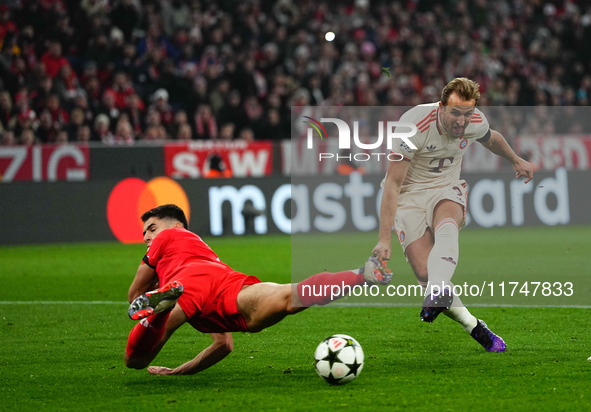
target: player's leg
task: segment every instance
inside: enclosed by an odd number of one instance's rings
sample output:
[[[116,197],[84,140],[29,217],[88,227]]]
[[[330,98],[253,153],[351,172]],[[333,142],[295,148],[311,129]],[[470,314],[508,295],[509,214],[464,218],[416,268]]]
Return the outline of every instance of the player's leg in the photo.
[[[154,359],[166,342],[178,327],[187,321],[187,317],[179,305],[176,305],[171,311],[155,314],[143,319],[137,323],[130,333],[124,358],[126,366],[130,368],[139,369],[145,368]]]
[[[296,284],[257,283],[243,288],[239,293],[237,299],[238,309],[245,319],[250,331],[259,331],[278,322],[287,315],[297,313],[312,305],[325,305],[350,293],[353,287],[367,283],[388,283],[392,278],[392,273],[386,266],[385,261],[372,255],[360,269],[332,273],[328,272],[318,273]]]
[[[464,213],[463,206],[451,200],[444,199],[437,203],[434,209],[432,226],[433,230],[433,246],[429,254],[427,262],[427,267],[429,275],[429,282],[432,284],[444,285],[449,283],[456,269],[459,255],[459,228],[463,221],[464,217]]]
[[[441,289],[442,285],[452,286],[450,281],[456,266],[459,254],[458,247],[458,220],[463,219],[463,206],[449,200],[445,200],[438,203],[434,213],[435,235],[430,228],[426,230],[422,237],[406,246],[405,253],[418,281],[427,292],[421,315],[421,320],[432,321],[447,307],[463,307],[459,300],[453,304],[451,293],[442,294],[438,293],[437,296],[431,296],[429,285],[435,285]],[[460,315],[457,320],[464,325],[464,319]],[[475,326],[472,325],[469,331]]]
[[[257,332],[270,326],[280,321],[286,316],[290,314],[295,314],[307,308],[303,306],[296,306],[300,303],[296,301],[292,302],[292,288],[296,284],[280,284],[268,282],[263,282],[243,287],[237,297],[237,309],[241,313],[245,320],[249,331],[253,332]]]
[[[455,296],[452,304],[450,308],[443,312],[449,318],[457,322],[476,340],[488,351],[495,352],[500,352],[504,351],[506,347],[504,341],[490,330],[484,322],[475,318],[463,304],[459,296]],[[405,251],[408,260],[412,268],[419,283],[426,291],[428,283],[428,270],[427,265],[428,259],[433,247],[434,240],[431,231],[428,229],[422,237],[408,245]]]
[[[451,279],[457,266],[459,254],[459,244],[458,239],[459,227],[463,220],[463,206],[451,200],[443,199],[437,203],[434,209],[431,227],[433,228],[432,247],[427,257],[426,263],[428,276],[428,283],[423,306],[420,316],[423,321],[433,322],[439,314],[449,309],[452,305],[454,297],[452,291],[453,286]]]
[[[425,289],[429,280],[428,276],[427,263],[429,255],[433,247],[433,235],[430,229],[427,229],[423,236],[409,244],[404,251],[407,259],[419,283]]]
[[[336,272],[324,272],[313,275],[298,283],[294,292],[300,305],[307,307],[317,305],[325,305],[333,301],[351,293],[353,287],[367,283],[371,285],[376,284],[386,284],[390,282],[392,278],[392,271],[386,267],[386,260],[373,255],[358,269]]]
[[[429,276],[429,281],[441,285],[447,283],[451,285],[451,278],[456,268],[459,256],[459,228],[464,218],[464,210],[462,205],[450,200],[443,200],[436,205],[433,216],[433,224],[436,228],[436,234],[434,238],[434,246],[429,256],[428,266]],[[465,330],[470,333],[477,325],[477,320],[468,310],[463,304],[459,296],[453,296],[453,302],[444,314],[462,325]]]
[[[332,288],[337,282],[345,282],[351,286],[359,285],[365,282],[363,276],[358,269],[354,271],[331,273],[326,272],[315,275],[297,284],[281,284],[266,282],[254,284],[243,288],[237,296],[237,308],[246,320],[249,331],[257,332],[282,320],[285,316],[297,313],[313,305],[324,305],[343,296]],[[315,296],[312,292],[309,297],[305,292],[304,282],[309,282],[308,286],[322,288],[322,292]],[[335,295],[331,295],[331,291],[335,292]]]
[[[425,289],[429,283],[448,283],[452,285],[450,281],[456,266],[449,260],[453,260],[457,263],[459,254],[458,237],[458,228],[463,219],[463,207],[449,199],[438,203],[435,209],[433,219],[433,225],[436,229],[434,234],[428,229],[421,238],[407,246],[405,252],[418,281]],[[451,304],[448,309],[442,312],[449,318],[459,323],[476,340],[488,351],[501,352],[505,350],[506,346],[502,338],[492,332],[483,321],[476,319],[463,304],[459,296],[454,296]],[[428,302],[428,295],[421,314],[423,319],[425,308],[432,308],[427,319],[435,320],[432,316],[434,312],[441,313],[441,305],[448,303],[437,302],[433,312],[433,299]],[[439,247],[438,241],[444,243],[444,247]]]

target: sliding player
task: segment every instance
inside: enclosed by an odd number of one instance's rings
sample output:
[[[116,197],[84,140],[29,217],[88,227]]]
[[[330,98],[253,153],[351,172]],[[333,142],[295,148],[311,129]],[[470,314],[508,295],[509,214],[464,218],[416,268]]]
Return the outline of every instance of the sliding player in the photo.
[[[278,322],[287,315],[297,313],[310,306],[327,304],[341,296],[333,296],[331,286],[374,284],[387,284],[392,278],[392,274],[381,260],[374,256],[370,257],[361,269],[332,273],[325,272],[317,274],[297,284],[281,284],[262,282],[257,278],[237,272],[222,262],[201,238],[188,230],[187,220],[182,210],[177,205],[162,205],[146,212],[141,218],[144,223],[144,240],[149,247],[129,289],[130,315],[131,319],[142,319],[131,331],[126,348],[125,363],[130,368],[142,369],[152,361],[176,329],[187,322],[197,330],[211,335],[214,342],[192,360],[173,369],[157,366],[148,367],[148,371],[153,374],[194,374],[211,366],[220,361],[232,351],[233,343],[231,332],[257,332]],[[306,291],[321,289],[332,293],[306,293]],[[160,289],[148,292],[158,285],[164,285]]]

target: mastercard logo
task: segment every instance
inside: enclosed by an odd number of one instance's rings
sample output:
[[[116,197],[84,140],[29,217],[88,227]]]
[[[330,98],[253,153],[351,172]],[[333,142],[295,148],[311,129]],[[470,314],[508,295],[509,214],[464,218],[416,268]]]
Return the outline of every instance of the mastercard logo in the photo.
[[[143,213],[155,207],[165,204],[173,203],[182,208],[189,222],[190,216],[190,207],[187,195],[181,186],[171,178],[165,177],[157,177],[147,182],[137,178],[127,178],[118,183],[110,193],[107,205],[107,217],[110,228],[114,236],[122,243],[143,243],[143,224],[141,217]]]

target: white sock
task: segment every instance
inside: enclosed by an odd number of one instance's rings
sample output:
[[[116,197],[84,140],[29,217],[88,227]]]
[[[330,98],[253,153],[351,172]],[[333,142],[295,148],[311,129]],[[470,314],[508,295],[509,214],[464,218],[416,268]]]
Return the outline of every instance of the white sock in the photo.
[[[469,333],[476,327],[477,323],[477,318],[473,316],[463,304],[459,296],[454,296],[454,300],[451,307],[447,310],[443,312],[446,316],[455,321],[461,324],[465,331]],[[428,282],[418,281],[418,282],[422,288],[424,294],[427,288]]]
[[[454,298],[451,308],[443,312],[446,316],[455,321],[461,324],[465,331],[469,333],[476,327],[477,323],[477,318],[472,315],[469,311],[463,304],[459,296],[454,296]]]
[[[459,243],[458,239],[459,231],[456,221],[452,218],[446,218],[441,221],[435,229],[434,234],[434,245],[428,257],[427,268],[429,283],[427,294],[431,294],[431,287],[440,288],[443,286],[453,286],[450,282],[457,265],[459,254]]]
[[[446,218],[439,223],[434,232],[435,242],[428,258],[427,266],[429,277],[429,284],[441,287],[443,285],[453,287],[451,280],[456,268],[459,256],[459,230],[456,221],[452,218]],[[451,308],[443,312],[449,318],[461,324],[469,334],[477,324],[477,319],[464,306],[459,296],[454,295],[454,299]]]

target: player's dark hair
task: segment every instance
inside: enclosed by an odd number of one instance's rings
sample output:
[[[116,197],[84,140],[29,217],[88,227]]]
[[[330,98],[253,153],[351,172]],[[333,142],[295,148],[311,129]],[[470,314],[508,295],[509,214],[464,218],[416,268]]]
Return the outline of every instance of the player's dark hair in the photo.
[[[447,105],[450,95],[455,91],[461,99],[466,101],[468,100],[475,99],[477,104],[480,97],[479,89],[480,85],[472,80],[464,77],[460,77],[452,80],[443,88],[441,96],[441,101],[443,105]]]
[[[176,205],[172,204],[166,204],[154,208],[146,212],[141,216],[141,220],[145,223],[149,218],[154,217],[161,219],[169,218],[174,219],[178,221],[182,224],[185,229],[188,229],[188,223],[185,215],[182,209]]]

